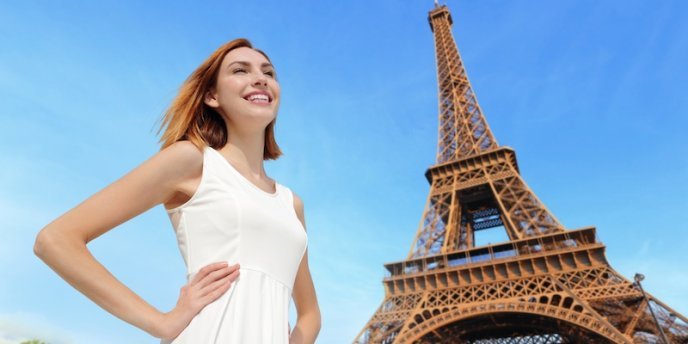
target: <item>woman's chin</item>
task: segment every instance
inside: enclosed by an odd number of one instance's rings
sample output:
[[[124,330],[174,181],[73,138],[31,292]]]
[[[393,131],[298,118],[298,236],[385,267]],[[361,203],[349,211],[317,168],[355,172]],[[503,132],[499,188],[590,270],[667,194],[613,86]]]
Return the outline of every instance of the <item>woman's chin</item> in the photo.
[[[275,107],[271,104],[246,104],[248,105],[243,107],[242,111],[252,116],[273,116],[273,118],[276,111]]]
[[[237,116],[231,116],[232,122],[236,125],[247,128],[259,128],[263,129],[271,122],[276,118],[275,113],[271,111],[247,111]]]

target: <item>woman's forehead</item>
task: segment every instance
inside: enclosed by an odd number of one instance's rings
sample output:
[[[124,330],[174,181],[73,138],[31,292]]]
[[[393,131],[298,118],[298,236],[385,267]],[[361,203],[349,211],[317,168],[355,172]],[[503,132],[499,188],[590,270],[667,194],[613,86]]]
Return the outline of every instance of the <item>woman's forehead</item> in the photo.
[[[257,51],[251,48],[245,47],[241,47],[230,51],[226,55],[223,61],[224,65],[239,61],[247,62],[253,64],[261,65],[266,63],[270,63],[266,57]]]

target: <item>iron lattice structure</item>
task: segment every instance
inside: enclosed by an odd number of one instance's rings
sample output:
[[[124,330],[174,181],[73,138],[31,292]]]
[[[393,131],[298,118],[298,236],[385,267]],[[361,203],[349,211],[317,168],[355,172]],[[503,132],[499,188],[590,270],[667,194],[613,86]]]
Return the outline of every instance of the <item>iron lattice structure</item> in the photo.
[[[594,227],[567,230],[536,196],[520,176],[515,153],[512,149],[498,145],[479,106],[451,32],[452,17],[447,7],[435,5],[428,18],[434,35],[439,92],[439,136],[436,163],[424,174],[431,185],[422,220],[407,259],[385,265],[388,272],[384,279],[385,299],[353,343],[660,343],[660,333],[651,313],[655,313],[659,323],[671,343],[688,343],[688,320],[651,295],[645,298],[637,286],[612,269],[605,256],[605,246],[597,240]],[[504,243],[478,247],[475,242],[476,232],[502,227],[510,239]]]

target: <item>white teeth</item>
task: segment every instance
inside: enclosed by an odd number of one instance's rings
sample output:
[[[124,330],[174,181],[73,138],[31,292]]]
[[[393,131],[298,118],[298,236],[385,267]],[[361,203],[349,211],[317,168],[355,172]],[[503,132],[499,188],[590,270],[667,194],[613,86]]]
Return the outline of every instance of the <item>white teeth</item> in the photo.
[[[262,101],[269,101],[269,99],[267,95],[261,94],[254,94],[250,96],[249,95],[248,100],[251,101],[257,100]]]

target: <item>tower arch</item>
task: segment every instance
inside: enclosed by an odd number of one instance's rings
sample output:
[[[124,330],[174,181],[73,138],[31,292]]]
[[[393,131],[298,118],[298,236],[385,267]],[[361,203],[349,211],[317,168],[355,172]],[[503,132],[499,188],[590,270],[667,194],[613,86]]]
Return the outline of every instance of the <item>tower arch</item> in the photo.
[[[511,302],[498,302],[475,307],[466,307],[438,314],[399,334],[395,342],[412,343],[485,343],[493,341],[500,343],[571,343],[588,342],[601,344],[623,342],[624,338],[598,320],[593,315],[553,305],[533,302],[515,301]]]

